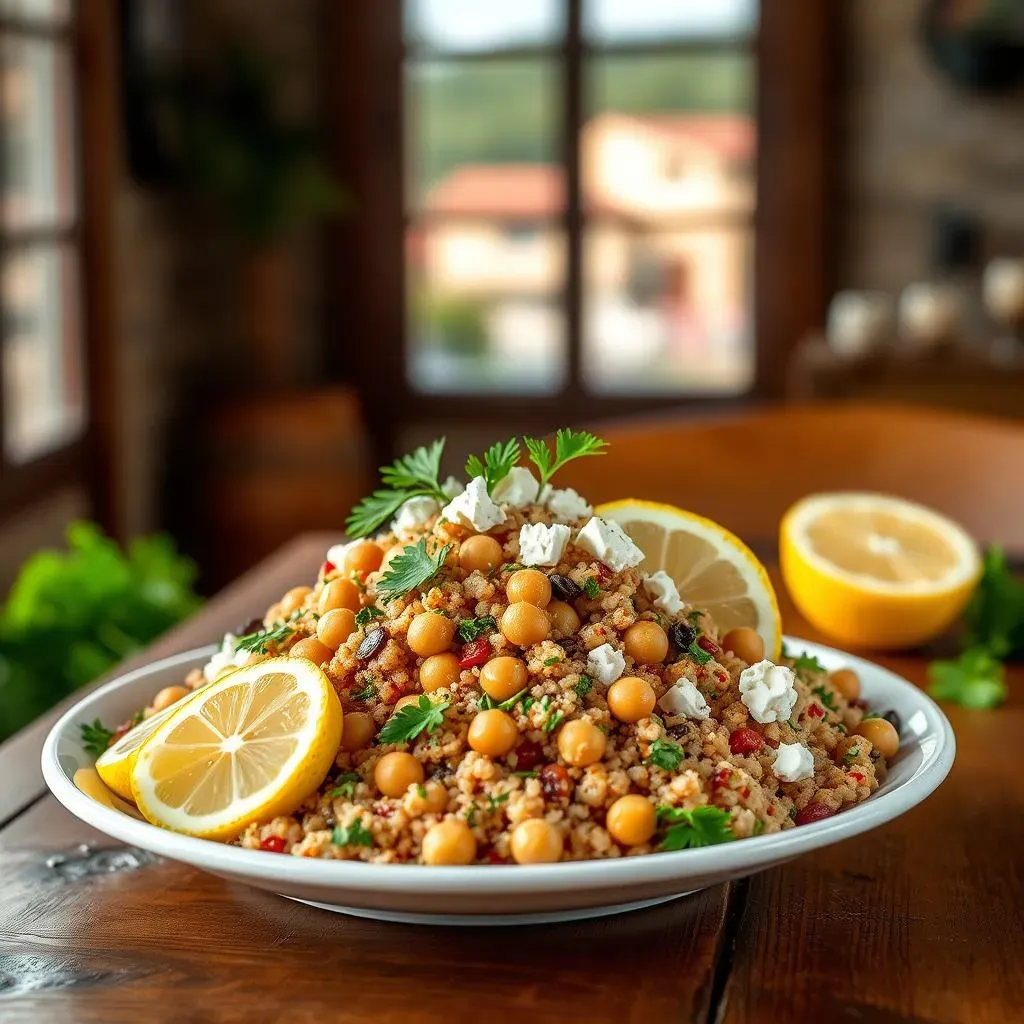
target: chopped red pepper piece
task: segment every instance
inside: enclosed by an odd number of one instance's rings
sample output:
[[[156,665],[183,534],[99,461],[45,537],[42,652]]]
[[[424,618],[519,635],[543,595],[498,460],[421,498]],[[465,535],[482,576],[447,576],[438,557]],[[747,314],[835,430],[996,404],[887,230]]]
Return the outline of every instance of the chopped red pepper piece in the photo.
[[[278,853],[284,853],[286,846],[286,840],[278,836],[269,836],[261,841],[260,845],[260,849],[264,851]]]
[[[464,668],[480,665],[488,660],[492,650],[489,640],[484,637],[466,643],[462,648],[458,663],[459,667]]]
[[[819,821],[834,815],[835,811],[820,803],[810,803],[796,814],[795,825],[803,825]]]
[[[853,771],[848,774],[855,780],[855,781],[862,784],[865,780],[865,776],[859,772]]]
[[[807,716],[811,718],[822,718],[825,716],[825,712],[823,708],[813,702],[807,709]]]
[[[762,745],[762,736],[755,730],[748,727],[742,727],[731,732],[729,741],[732,754],[747,754],[752,753],[760,749]]]
[[[697,644],[701,649],[710,654],[715,655],[720,654],[720,648],[708,638],[702,635],[696,640]]]
[[[597,575],[601,583],[606,583],[613,575],[612,569],[604,563],[599,560],[595,562]]]
[[[712,781],[713,785],[720,786],[726,785],[731,781],[732,775],[732,770],[728,768],[722,768],[713,776]]]
[[[323,563],[320,569],[320,577],[324,578],[337,571],[337,566],[332,562],[326,559]]]

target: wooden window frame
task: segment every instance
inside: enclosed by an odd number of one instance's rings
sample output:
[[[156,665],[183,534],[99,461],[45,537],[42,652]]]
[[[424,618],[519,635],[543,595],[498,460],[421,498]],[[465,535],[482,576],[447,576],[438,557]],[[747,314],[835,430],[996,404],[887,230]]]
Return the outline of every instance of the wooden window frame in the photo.
[[[114,399],[114,320],[112,298],[112,212],[117,150],[114,10],[111,0],[77,0],[66,25],[51,25],[0,15],[0,31],[31,39],[55,41],[68,46],[74,71],[72,94],[75,116],[74,138],[77,178],[75,185],[77,210],[68,226],[18,229],[14,238],[0,231],[0,255],[41,242],[53,242],[73,247],[78,265],[77,310],[85,420],[79,436],[26,462],[10,463],[3,442],[3,366],[0,362],[0,522],[67,487],[80,487],[86,492],[93,517],[111,532],[117,534],[114,469],[117,417]]]
[[[836,73],[836,6],[816,0],[761,1],[759,29],[755,40],[757,137],[754,282],[755,380],[751,392],[730,398],[696,394],[608,396],[583,391],[577,370],[581,356],[582,224],[578,130],[584,119],[583,49],[580,30],[582,0],[566,0],[569,29],[564,54],[566,212],[561,222],[567,233],[566,315],[569,368],[565,390],[556,395],[439,395],[418,393],[409,386],[405,374],[405,273],[404,46],[401,2],[326,6],[325,15],[325,95],[335,171],[354,197],[351,212],[328,232],[328,337],[339,340],[326,355],[333,375],[354,382],[363,396],[367,418],[384,454],[401,428],[430,421],[527,423],[534,428],[663,408],[707,412],[783,397],[787,357],[799,338],[822,323],[831,281],[828,199],[832,192],[832,100]],[[677,53],[687,46],[675,42],[664,48]],[[617,52],[614,46],[599,46],[600,54]]]

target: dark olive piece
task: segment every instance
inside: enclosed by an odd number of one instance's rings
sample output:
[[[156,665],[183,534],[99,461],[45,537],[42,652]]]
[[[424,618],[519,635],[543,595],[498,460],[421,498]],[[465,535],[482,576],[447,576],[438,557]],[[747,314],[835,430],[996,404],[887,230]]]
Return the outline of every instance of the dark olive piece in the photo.
[[[549,576],[549,580],[552,590],[559,599],[568,602],[572,602],[582,595],[582,590],[580,586],[573,581],[570,577],[559,574],[553,574]]]
[[[383,627],[378,627],[368,633],[359,646],[356,653],[357,658],[361,660],[366,660],[371,658],[378,653],[385,643],[387,638],[387,633]]]
[[[262,632],[266,629],[262,618],[253,618],[247,623],[239,627],[235,634],[240,637],[247,636],[256,633]]]
[[[673,644],[681,651],[686,651],[697,637],[697,632],[691,625],[684,623],[676,623],[669,628],[669,636]]]
[[[901,733],[901,722],[899,714],[894,710],[888,710],[881,717],[889,722],[896,730],[898,734]]]

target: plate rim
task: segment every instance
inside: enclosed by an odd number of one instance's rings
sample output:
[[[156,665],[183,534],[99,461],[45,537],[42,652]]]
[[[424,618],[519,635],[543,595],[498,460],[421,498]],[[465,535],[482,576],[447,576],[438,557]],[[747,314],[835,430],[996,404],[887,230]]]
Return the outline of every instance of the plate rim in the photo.
[[[386,889],[392,893],[427,894],[463,893],[468,889],[491,896],[513,895],[526,889],[539,894],[567,889],[588,890],[640,882],[664,882],[707,874],[735,876],[754,872],[886,824],[926,800],[946,778],[955,760],[956,742],[952,726],[938,705],[919,687],[889,669],[824,644],[786,635],[784,642],[842,661],[855,669],[866,666],[881,675],[885,688],[905,691],[927,716],[936,741],[912,776],[891,791],[875,794],[856,806],[824,820],[782,832],[711,847],[652,855],[531,865],[476,865],[453,867],[406,864],[374,864],[357,861],[268,857],[264,851],[250,850],[172,832],[107,808],[80,791],[59,764],[58,747],[65,731],[80,719],[89,720],[89,711],[107,695],[156,672],[176,667],[193,667],[218,649],[216,644],[190,650],[139,667],[100,686],[66,711],[50,729],[41,752],[42,775],[52,795],[74,816],[107,835],[137,847],[205,869],[279,884],[365,891]]]

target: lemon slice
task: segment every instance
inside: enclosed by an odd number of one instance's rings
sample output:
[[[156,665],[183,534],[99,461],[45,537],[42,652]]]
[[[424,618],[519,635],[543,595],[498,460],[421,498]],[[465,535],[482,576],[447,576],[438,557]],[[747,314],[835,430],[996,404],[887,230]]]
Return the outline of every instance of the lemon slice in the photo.
[[[132,728],[100,755],[95,764],[96,770],[105,785],[125,800],[132,800],[131,771],[141,746],[160,725],[165,722],[195,694],[188,696],[151,716]]]
[[[228,840],[239,834],[250,821],[290,813],[322,783],[339,749],[343,711],[332,685],[322,671],[307,659],[280,657],[242,668],[204,687],[154,732],[141,748],[131,772],[132,791],[140,811],[151,822],[173,830],[212,839]]]
[[[981,560],[975,541],[955,522],[921,505],[898,498],[872,493],[829,493],[806,497],[787,511],[780,527],[780,558],[784,579],[796,606],[811,623],[825,633],[849,645],[890,648],[915,646],[940,634],[951,625],[963,609],[981,573]]]
[[[687,603],[710,613],[722,634],[742,625],[755,629],[765,642],[766,657],[775,661],[781,653],[781,619],[775,594],[764,567],[742,541],[717,523],[671,505],[635,499],[626,499],[597,507],[597,514],[618,523],[646,554],[640,568],[645,574],[664,570],[675,582],[682,597]]]
[[[97,771],[93,768],[83,767],[75,771],[73,781],[76,787],[83,793],[101,805],[141,820],[141,816],[133,805],[116,794],[103,782]]]

